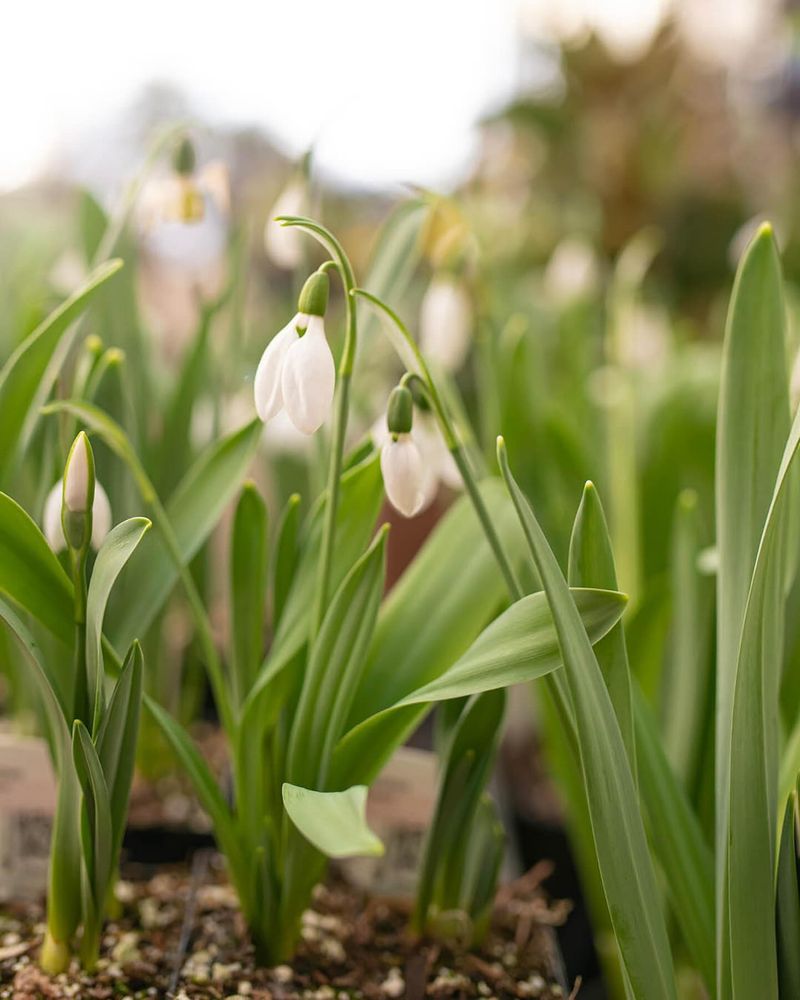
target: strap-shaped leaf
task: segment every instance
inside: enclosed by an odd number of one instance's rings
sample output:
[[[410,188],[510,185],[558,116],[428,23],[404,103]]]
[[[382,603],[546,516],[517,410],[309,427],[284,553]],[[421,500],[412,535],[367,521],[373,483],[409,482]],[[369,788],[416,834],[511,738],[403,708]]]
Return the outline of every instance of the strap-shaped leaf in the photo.
[[[72,645],[74,626],[72,584],[37,526],[25,511],[6,494],[0,493],[0,592],[31,615],[68,646]]]
[[[561,654],[552,616],[544,593],[539,592],[520,599],[486,627],[465,653],[436,679],[406,694],[398,701],[356,725],[341,740],[335,751],[334,772],[337,784],[351,780],[371,782],[397,747],[416,725],[432,703],[475,694],[533,680],[558,668],[561,662]],[[581,616],[592,642],[598,641],[620,619],[627,597],[614,591],[575,590],[574,595]]]
[[[294,718],[288,749],[286,774],[291,783],[324,788],[329,771],[331,750],[342,733],[362,670],[368,646],[373,633],[384,587],[386,527],[384,528],[361,559],[356,563],[335,594],[311,650],[298,706]]]
[[[263,658],[267,586],[267,512],[265,503],[254,484],[248,483],[243,488],[236,508],[232,533],[230,575],[232,627],[232,640],[231,675],[234,705],[240,705],[253,685]]]
[[[653,867],[639,810],[636,789],[621,734],[605,683],[575,603],[554,555],[528,503],[511,475],[503,443],[499,441],[498,452],[501,468],[552,611],[575,712],[576,732],[598,861],[614,930],[632,995],[636,998],[675,1000],[676,994],[670,947]]]
[[[415,922],[419,931],[424,929],[431,905],[436,902],[440,908],[449,909],[457,907],[460,901],[467,845],[474,820],[493,763],[506,700],[503,689],[472,697],[463,711],[451,734],[443,763],[434,817],[427,834],[420,873],[415,910]]]
[[[299,556],[300,498],[299,494],[293,494],[288,500],[279,520],[275,545],[272,580],[273,610],[272,618],[274,627],[279,625],[289,592],[292,586]]]
[[[722,996],[731,993],[730,974],[731,946],[726,892],[728,884],[729,805],[734,691],[743,618],[757,553],[790,420],[784,338],[785,318],[780,263],[771,227],[763,225],[740,261],[731,299],[724,344],[717,424],[716,463],[716,527],[719,570],[717,577],[716,863],[717,867],[718,988]],[[753,971],[765,961],[772,967],[771,982],[762,984],[764,998],[774,991],[774,934],[763,926],[740,959],[751,958]],[[755,886],[757,878],[755,870],[750,876]],[[756,907],[761,920],[764,908]]]
[[[104,674],[102,644],[103,621],[109,596],[116,580],[128,560],[150,526],[149,519],[139,517],[126,520],[113,528],[104,541],[98,553],[93,569],[87,595],[86,618],[86,653],[87,687],[93,711],[92,730],[97,734],[103,713],[103,686]]]
[[[96,746],[109,792],[113,838],[112,845],[112,864],[116,864],[124,833],[128,803],[134,770],[142,691],[143,659],[140,645],[135,642],[129,650],[103,716],[97,738]]]
[[[599,496],[593,484],[589,482],[585,486],[580,505],[576,515],[570,540],[568,580],[571,587],[602,587],[611,590],[617,590],[617,577],[605,515]],[[595,655],[604,677],[628,755],[633,775],[636,780],[636,756],[630,673],[625,635],[620,621],[595,646]]]
[[[73,727],[73,760],[83,794],[86,820],[82,827],[84,860],[95,914],[100,914],[105,904],[106,892],[112,871],[112,851],[113,837],[110,800],[107,786],[100,761],[88,730],[80,720],[75,720]]]
[[[794,790],[786,803],[783,819],[779,849],[777,880],[777,907],[778,979],[780,1000],[789,1000],[800,995],[800,911],[800,894],[798,886],[797,853],[797,815],[798,799],[797,790]]]
[[[29,438],[40,407],[46,399],[74,340],[75,332],[74,322],[87,306],[97,291],[122,265],[121,260],[111,260],[97,267],[82,286],[53,312],[17,348],[0,371],[0,411],[4,415],[0,425],[0,481],[5,481],[18,450]]]
[[[384,851],[383,844],[367,825],[366,814],[367,787],[362,785],[352,787],[340,792],[323,792],[311,790],[284,782],[282,789],[283,802],[290,819],[307,840],[322,853],[332,858],[343,858],[357,856],[381,855]]]

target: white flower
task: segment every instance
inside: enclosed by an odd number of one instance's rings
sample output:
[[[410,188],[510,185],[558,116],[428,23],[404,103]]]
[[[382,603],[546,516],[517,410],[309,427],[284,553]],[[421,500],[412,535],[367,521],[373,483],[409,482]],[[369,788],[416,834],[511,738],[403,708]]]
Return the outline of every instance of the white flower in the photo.
[[[599,281],[599,271],[596,254],[590,243],[579,237],[566,237],[556,247],[547,265],[544,275],[544,288],[547,295],[556,305],[565,306],[591,296],[597,288]]]
[[[449,371],[456,371],[461,367],[469,350],[472,327],[472,309],[469,296],[463,284],[451,277],[438,276],[433,278],[423,298],[420,317],[420,344],[423,354]]]
[[[54,552],[62,551],[66,546],[61,519],[62,495],[63,485],[60,479],[52,488],[45,501],[43,513],[43,530],[48,543]],[[108,496],[100,483],[96,481],[92,513],[92,531],[91,544],[95,549],[99,548],[112,525],[112,515]]]
[[[397,434],[390,437],[381,450],[381,467],[386,495],[394,507],[406,517],[412,517],[424,508],[426,499],[425,490],[426,475],[422,457],[416,444],[410,434]]]
[[[415,416],[412,430],[409,435],[419,454],[422,465],[422,475],[420,487],[421,501],[415,513],[419,514],[430,506],[436,498],[441,484],[453,490],[460,490],[463,484],[460,474],[452,456],[446,446],[432,415],[426,413],[418,412]],[[372,426],[371,435],[376,447],[381,449],[382,454],[392,442],[392,436],[388,430],[385,414]],[[387,486],[386,492],[391,502],[396,506],[392,497]]]
[[[307,435],[313,434],[326,420],[331,408],[335,385],[335,368],[332,354],[325,335],[323,317],[299,313],[273,339],[264,352],[258,366],[254,382],[254,396],[257,413],[262,421],[267,422],[283,409],[297,429]]]
[[[302,264],[304,258],[303,249],[303,237],[295,228],[283,226],[274,219],[279,216],[298,216],[306,213],[308,197],[306,185],[299,179],[291,180],[278,197],[269,214],[264,231],[264,244],[267,255],[273,263],[286,270],[294,270]]]

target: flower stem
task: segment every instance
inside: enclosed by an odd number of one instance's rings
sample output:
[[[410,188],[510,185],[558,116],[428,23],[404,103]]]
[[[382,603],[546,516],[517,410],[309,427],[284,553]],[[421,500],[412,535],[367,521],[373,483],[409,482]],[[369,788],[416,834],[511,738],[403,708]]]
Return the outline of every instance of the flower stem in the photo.
[[[92,722],[89,702],[88,683],[86,664],[86,614],[87,594],[86,571],[86,549],[79,551],[72,551],[71,558],[72,566],[73,588],[74,647],[73,658],[74,689],[73,718],[80,719],[91,730]]]
[[[339,241],[324,227],[312,220],[300,217],[280,217],[278,221],[287,226],[296,226],[306,230],[326,248],[332,259],[321,266],[322,270],[338,269],[345,293],[345,341],[339,364],[326,491],[327,495],[322,533],[320,556],[310,632],[310,639],[317,634],[325,613],[329,596],[331,569],[335,540],[340,484],[349,409],[349,388],[354,366],[357,338],[357,320],[354,296],[356,284],[351,263]]]
[[[361,296],[384,313],[394,324],[414,358],[418,370],[411,373],[411,379],[418,380],[422,385],[434,411],[447,447],[453,457],[466,489],[513,600],[519,599],[524,593],[493,524],[459,438],[455,427],[448,413],[424,356],[407,328],[395,311],[380,299],[362,288],[352,290],[352,296]]]

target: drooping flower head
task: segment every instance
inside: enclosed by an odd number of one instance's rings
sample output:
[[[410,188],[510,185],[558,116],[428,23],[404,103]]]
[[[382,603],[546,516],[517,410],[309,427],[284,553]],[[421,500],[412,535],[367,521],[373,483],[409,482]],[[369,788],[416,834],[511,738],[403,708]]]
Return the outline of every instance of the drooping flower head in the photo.
[[[381,450],[381,468],[387,497],[394,507],[406,517],[411,517],[420,512],[427,504],[426,472],[421,453],[411,434],[413,421],[413,398],[409,389],[402,384],[393,389],[389,399],[386,422],[389,435]]]
[[[283,410],[297,429],[307,435],[314,434],[325,421],[331,409],[335,385],[335,368],[332,354],[326,338],[323,319],[328,300],[329,280],[325,272],[317,271],[308,278],[300,294],[297,314],[269,343],[260,360],[254,379],[254,397],[256,410],[261,420],[267,422]]]

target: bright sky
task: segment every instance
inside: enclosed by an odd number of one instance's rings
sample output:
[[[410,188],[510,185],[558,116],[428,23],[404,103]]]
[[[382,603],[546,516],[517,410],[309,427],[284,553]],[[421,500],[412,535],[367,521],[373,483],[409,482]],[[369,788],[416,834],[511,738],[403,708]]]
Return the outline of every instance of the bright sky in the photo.
[[[379,185],[408,181],[435,184],[457,176],[470,157],[476,119],[512,95],[518,71],[517,0],[225,0],[221,2],[170,0],[52,0],[29,0],[6,12],[0,58],[0,189],[12,187],[30,178],[58,148],[75,148],[82,135],[108,123],[153,80],[177,84],[210,123],[264,124],[289,153],[298,154],[314,141],[318,166],[352,182]]]

